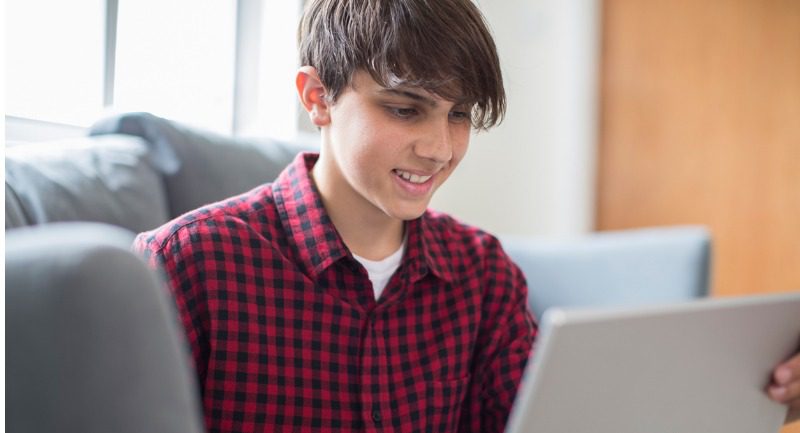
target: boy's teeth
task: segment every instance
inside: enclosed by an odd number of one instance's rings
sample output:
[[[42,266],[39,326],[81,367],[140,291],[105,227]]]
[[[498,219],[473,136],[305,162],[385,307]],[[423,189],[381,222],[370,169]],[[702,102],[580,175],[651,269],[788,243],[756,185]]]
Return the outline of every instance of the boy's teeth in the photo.
[[[423,183],[429,180],[433,176],[427,175],[429,176],[421,176],[417,175],[407,172],[399,170],[395,170],[398,175],[404,179],[413,183]]]

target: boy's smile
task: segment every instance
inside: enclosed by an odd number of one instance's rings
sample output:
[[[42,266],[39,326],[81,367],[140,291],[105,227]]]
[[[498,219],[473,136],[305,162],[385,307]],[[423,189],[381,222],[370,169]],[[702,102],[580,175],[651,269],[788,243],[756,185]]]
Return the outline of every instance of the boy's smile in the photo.
[[[384,88],[363,71],[358,71],[353,75],[351,83],[332,104],[321,98],[315,103],[306,106],[314,123],[322,129],[322,143],[319,161],[314,168],[313,175],[326,207],[335,225],[342,231],[342,225],[357,223],[364,231],[399,230],[402,234],[402,221],[418,218],[424,213],[434,193],[447,179],[466,153],[471,131],[470,107],[446,100],[422,89],[413,87]],[[307,83],[315,78],[310,73]]]

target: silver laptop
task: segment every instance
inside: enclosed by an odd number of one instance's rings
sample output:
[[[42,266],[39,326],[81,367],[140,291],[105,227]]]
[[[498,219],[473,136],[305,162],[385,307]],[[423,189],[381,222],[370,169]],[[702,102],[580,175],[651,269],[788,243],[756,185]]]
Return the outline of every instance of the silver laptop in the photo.
[[[784,421],[787,408],[768,399],[765,392],[773,368],[798,350],[800,339],[800,293],[700,300],[686,304],[632,309],[596,310],[548,310],[544,315],[533,357],[528,366],[506,429],[506,433],[777,433]]]

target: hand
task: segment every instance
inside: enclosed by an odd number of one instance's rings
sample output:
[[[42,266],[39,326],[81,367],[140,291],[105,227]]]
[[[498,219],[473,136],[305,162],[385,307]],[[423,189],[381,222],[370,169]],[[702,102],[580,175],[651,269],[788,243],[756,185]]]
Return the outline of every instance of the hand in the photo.
[[[774,400],[789,406],[789,411],[786,421],[787,423],[800,420],[800,352],[788,360],[776,367],[772,375],[772,381],[767,390],[769,396]]]

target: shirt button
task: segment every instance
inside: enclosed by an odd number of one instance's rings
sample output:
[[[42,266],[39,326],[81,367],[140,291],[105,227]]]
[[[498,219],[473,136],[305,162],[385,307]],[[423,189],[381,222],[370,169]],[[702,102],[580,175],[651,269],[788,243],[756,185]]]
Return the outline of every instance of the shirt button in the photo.
[[[377,410],[373,410],[372,413],[372,418],[374,422],[379,423],[381,422],[381,413]]]

